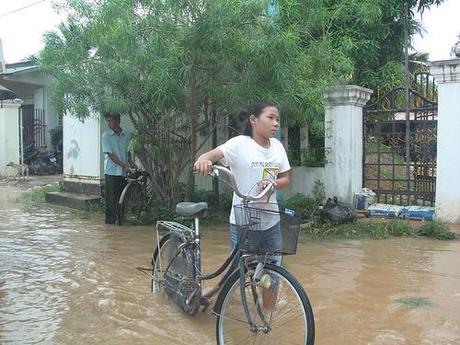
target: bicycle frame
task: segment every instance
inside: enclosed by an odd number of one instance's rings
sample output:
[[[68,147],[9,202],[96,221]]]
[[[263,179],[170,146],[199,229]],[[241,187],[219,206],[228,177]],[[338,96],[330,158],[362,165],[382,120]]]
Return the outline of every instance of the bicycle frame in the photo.
[[[246,317],[251,330],[256,330],[256,326],[253,321],[250,315],[247,303],[245,288],[245,274],[249,266],[247,264],[247,258],[254,257],[254,255],[247,255],[243,253],[235,245],[235,247],[222,265],[213,273],[202,275],[201,268],[201,243],[199,217],[193,217],[193,229],[176,222],[168,221],[158,221],[156,227],[156,235],[158,255],[157,259],[164,278],[174,260],[173,258],[164,271],[160,251],[160,227],[166,228],[171,232],[178,233],[183,239],[183,244],[176,254],[176,258],[180,254],[191,248],[194,257],[195,279],[201,295],[202,281],[212,279],[219,276],[227,269],[225,273],[218,283],[219,289],[223,286],[233,272],[239,268],[240,280],[240,286],[243,306]],[[239,192],[233,179],[227,181],[223,180],[243,199],[243,203],[246,205],[251,201],[261,199],[273,190],[273,183],[269,183],[265,189],[256,197],[251,197],[243,195]],[[213,169],[214,175],[218,176],[222,171],[229,176],[234,177],[228,169],[222,167],[214,166]],[[265,330],[268,326],[264,315],[260,308],[257,308],[261,318],[263,321]],[[158,285],[163,282],[156,277],[157,271],[152,271],[152,278]],[[257,301],[257,294],[252,287],[253,298]]]
[[[159,252],[160,235],[159,226],[167,229],[171,232],[180,232],[185,238],[186,246],[183,246],[177,254],[183,253],[188,246],[194,246],[195,269],[200,273],[195,278],[201,282],[203,280],[209,280],[219,276],[234,262],[238,252],[238,248],[234,248],[223,264],[215,271],[209,274],[203,275],[201,273],[201,256],[200,237],[199,218],[194,218],[194,229],[189,228],[179,223],[167,221],[157,221],[156,232],[157,247]],[[221,287],[233,271],[230,268],[218,284]],[[160,269],[164,264],[161,261],[161,254],[158,257]],[[163,272],[167,272],[170,266],[169,264]],[[153,272],[154,275],[157,272]],[[236,264],[234,264],[235,268]]]

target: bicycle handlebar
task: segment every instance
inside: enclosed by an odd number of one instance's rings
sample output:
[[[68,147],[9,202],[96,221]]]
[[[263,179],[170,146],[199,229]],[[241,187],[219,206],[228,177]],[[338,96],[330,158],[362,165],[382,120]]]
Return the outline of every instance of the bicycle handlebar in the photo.
[[[228,168],[222,166],[216,165],[212,165],[212,171],[211,176],[217,176],[221,180],[227,184],[239,197],[243,199],[243,202],[256,201],[261,199],[267,195],[274,190],[274,184],[272,181],[266,180],[268,182],[267,185],[262,192],[255,196],[245,195],[240,192],[238,188],[233,174]]]

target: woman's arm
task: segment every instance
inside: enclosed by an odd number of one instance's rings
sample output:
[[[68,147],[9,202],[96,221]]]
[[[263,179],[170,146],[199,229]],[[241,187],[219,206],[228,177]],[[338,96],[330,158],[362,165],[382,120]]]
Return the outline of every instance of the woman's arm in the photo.
[[[287,172],[279,173],[277,176],[277,178],[275,182],[275,188],[278,189],[283,189],[287,187],[289,185],[290,181],[289,171],[285,171]]]
[[[213,163],[223,158],[225,156],[220,148],[216,148],[214,149],[209,151],[201,155],[194,164],[194,167],[196,171],[205,176],[209,175],[210,174]]]

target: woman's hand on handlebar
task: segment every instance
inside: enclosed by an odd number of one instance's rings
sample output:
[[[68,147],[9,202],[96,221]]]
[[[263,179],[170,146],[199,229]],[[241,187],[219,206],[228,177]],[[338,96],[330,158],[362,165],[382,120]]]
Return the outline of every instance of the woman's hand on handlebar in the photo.
[[[207,176],[211,175],[212,171],[212,168],[213,164],[211,160],[205,159],[199,159],[195,162],[194,167],[195,171],[203,175],[203,176]]]
[[[263,190],[270,185],[274,189],[276,189],[277,185],[276,181],[267,180],[263,180],[258,183],[259,190]]]

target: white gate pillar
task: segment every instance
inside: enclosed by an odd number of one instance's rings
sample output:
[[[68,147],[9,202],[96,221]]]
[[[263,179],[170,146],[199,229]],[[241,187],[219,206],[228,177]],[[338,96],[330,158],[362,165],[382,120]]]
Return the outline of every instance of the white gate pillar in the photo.
[[[0,175],[4,175],[5,173],[6,164],[11,161],[15,163],[20,163],[22,159],[20,149],[20,138],[21,140],[20,132],[22,131],[20,117],[19,119],[20,114],[19,109],[22,103],[21,100],[5,100],[0,102]]]
[[[354,194],[362,188],[363,172],[363,108],[370,98],[373,91],[365,88],[353,85],[345,85],[343,86],[335,86],[327,89],[324,95],[325,101],[325,146],[326,154],[325,177],[325,191],[327,197],[337,196],[339,200],[351,203]]]
[[[431,63],[431,73],[434,77],[438,85],[438,114],[437,137],[437,161],[436,184],[435,215],[436,220],[451,223],[460,223],[460,178],[459,178],[460,166],[460,59],[455,59],[451,60],[437,61]]]

